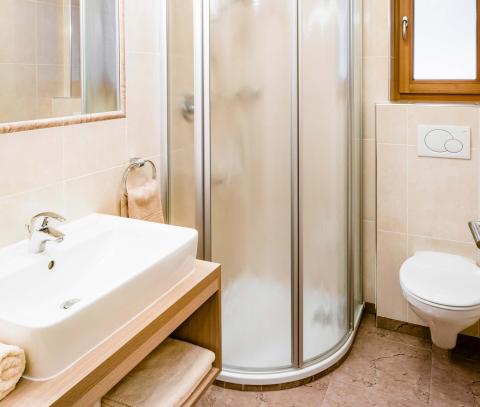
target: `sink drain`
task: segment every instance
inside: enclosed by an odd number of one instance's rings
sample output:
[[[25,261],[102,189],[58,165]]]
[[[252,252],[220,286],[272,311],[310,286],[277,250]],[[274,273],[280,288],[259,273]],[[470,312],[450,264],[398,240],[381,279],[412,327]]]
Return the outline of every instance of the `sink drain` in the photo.
[[[81,301],[81,300],[76,298],[74,299],[70,299],[66,301],[63,302],[60,306],[61,309],[65,309],[65,310],[70,308],[77,303]]]

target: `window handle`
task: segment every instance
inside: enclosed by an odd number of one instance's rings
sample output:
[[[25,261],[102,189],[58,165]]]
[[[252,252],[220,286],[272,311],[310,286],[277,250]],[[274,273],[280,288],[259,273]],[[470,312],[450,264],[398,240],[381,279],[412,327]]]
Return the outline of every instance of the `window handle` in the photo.
[[[407,35],[409,24],[409,18],[406,16],[404,16],[402,20],[402,36],[403,40],[405,40],[407,39]]]

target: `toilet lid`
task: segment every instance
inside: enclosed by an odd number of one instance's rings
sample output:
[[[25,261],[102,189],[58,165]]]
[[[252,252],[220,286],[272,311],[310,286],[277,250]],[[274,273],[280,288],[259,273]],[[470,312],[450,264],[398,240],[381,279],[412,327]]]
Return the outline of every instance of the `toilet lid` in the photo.
[[[442,305],[454,307],[468,307],[480,305],[480,268],[465,258],[458,256],[443,253],[429,252],[418,252],[402,264],[400,271],[400,280],[402,287],[415,296],[426,301]]]

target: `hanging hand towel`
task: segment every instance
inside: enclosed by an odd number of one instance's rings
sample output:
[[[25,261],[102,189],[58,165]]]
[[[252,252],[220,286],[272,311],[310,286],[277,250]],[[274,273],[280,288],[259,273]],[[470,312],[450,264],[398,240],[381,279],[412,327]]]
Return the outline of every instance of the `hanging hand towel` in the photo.
[[[127,196],[122,197],[121,208],[121,215],[125,217],[155,222],[160,223],[164,223],[163,211],[160,196],[160,192],[156,180],[148,180],[142,184],[131,187],[127,186]]]

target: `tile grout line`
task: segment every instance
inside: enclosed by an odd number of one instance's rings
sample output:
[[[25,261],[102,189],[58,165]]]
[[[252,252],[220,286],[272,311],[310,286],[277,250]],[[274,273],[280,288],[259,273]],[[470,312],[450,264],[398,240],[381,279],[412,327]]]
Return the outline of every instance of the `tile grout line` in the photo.
[[[74,177],[64,178],[63,173],[63,167],[62,170],[62,177],[56,182],[49,183],[41,186],[40,187],[30,188],[17,192],[0,196],[0,202],[9,199],[18,197],[25,194],[37,192],[50,187],[64,183],[77,180],[88,177],[108,172],[122,168],[128,166],[129,162],[127,162],[103,169],[95,171],[80,175]],[[150,155],[143,157],[146,159],[150,159],[152,160],[161,157],[158,155]],[[62,158],[62,168],[63,166],[63,156]],[[63,150],[63,145],[62,146],[62,152]]]
[[[327,400],[327,396],[328,396],[331,384],[333,380],[333,374],[334,372],[331,373],[332,376],[331,376],[326,389],[325,394],[322,401],[320,405],[320,407],[324,407]]]
[[[391,343],[400,344],[407,347],[412,348],[419,350],[431,352],[431,348],[427,348],[403,342],[394,339],[382,337],[377,337],[378,340],[387,342]],[[400,334],[415,337],[417,336],[406,334],[399,332]],[[390,332],[394,332],[396,331],[392,331]]]
[[[384,146],[393,146],[402,147],[404,146],[412,148],[417,148],[417,144],[403,143],[397,143],[381,142],[377,142],[377,145]],[[454,158],[448,157],[419,157],[421,158],[440,159],[444,159],[464,161],[470,161],[467,159],[460,159],[453,157]],[[480,148],[478,147],[471,147],[472,152],[476,152],[480,150]],[[374,141],[371,139],[366,139],[363,141]]]
[[[452,243],[467,245],[473,245],[473,243],[466,241],[447,239],[440,237],[431,236],[412,233],[393,231],[394,230],[378,229],[379,232],[388,233],[399,235],[407,235],[407,234],[412,237],[416,237],[426,239],[435,240]],[[363,220],[366,222],[373,222],[375,221]]]
[[[378,228],[378,232],[393,234],[398,235],[405,235],[406,237],[407,233],[405,232],[392,231]]]

